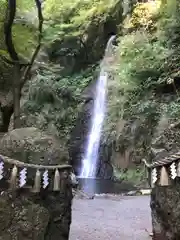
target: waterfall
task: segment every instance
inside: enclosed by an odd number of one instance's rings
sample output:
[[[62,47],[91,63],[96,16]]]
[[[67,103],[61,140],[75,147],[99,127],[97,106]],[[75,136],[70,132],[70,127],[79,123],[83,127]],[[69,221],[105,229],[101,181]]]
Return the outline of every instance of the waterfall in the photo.
[[[108,74],[106,68],[106,66],[108,58],[112,56],[112,47],[113,47],[112,43],[115,38],[115,36],[111,36],[108,42],[106,47],[105,54],[100,67],[101,67],[100,73],[97,81],[95,94],[94,101],[93,112],[91,122],[91,127],[89,132],[88,137],[85,153],[82,163],[81,172],[79,177],[82,178],[95,178],[97,169],[98,154],[100,142],[101,134],[106,107],[106,98]]]

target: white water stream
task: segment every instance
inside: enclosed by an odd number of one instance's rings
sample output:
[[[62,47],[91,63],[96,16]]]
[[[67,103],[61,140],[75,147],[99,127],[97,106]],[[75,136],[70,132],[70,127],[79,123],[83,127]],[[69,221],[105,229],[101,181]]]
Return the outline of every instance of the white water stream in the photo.
[[[115,37],[116,36],[111,36],[111,37],[108,42],[107,45],[104,58],[101,65],[101,69],[99,77],[97,81],[96,88],[94,103],[93,112],[91,122],[91,126],[90,131],[88,137],[87,145],[84,157],[82,161],[82,166],[81,173],[79,177],[82,178],[94,178],[96,177],[97,167],[98,155],[102,128],[105,115],[106,105],[106,98],[107,86],[108,74],[105,67],[104,66],[103,62],[105,62],[107,57],[109,57],[111,49],[112,49],[112,43]]]

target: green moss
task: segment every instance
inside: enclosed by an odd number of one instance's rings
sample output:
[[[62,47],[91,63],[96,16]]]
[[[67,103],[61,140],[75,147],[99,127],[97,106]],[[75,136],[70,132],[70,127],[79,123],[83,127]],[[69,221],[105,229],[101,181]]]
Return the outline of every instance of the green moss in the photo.
[[[144,167],[130,168],[125,172],[126,171],[120,170],[119,170],[114,167],[114,176],[119,180],[121,180],[132,183],[137,186],[141,184],[146,178],[147,176],[146,177],[146,172]]]
[[[35,126],[43,130],[48,131],[58,136],[66,142],[69,140],[71,132],[76,123],[77,116],[81,108],[83,101],[81,97],[81,94],[83,90],[88,84],[92,79],[92,72],[85,71],[80,74],[62,78],[64,77],[59,76],[58,72],[52,72],[53,67],[51,70],[43,70],[36,79],[33,80],[30,84],[28,93],[26,97],[26,101],[22,109],[24,115],[29,116],[27,120],[29,126]]]
[[[91,25],[99,25],[106,20],[108,16],[111,16],[113,7],[119,2],[116,0],[105,1],[103,0],[99,1],[95,0],[81,1],[75,1],[69,0],[65,2],[61,1],[53,0],[46,0],[44,8],[44,12],[45,18],[52,23],[49,27],[48,25],[45,32],[45,39],[51,42],[58,36],[61,38],[65,38],[69,36],[77,36],[81,37],[86,35],[90,29]],[[53,33],[50,37],[49,33]],[[54,13],[52,16],[52,12]],[[58,11],[55,10],[58,9]]]

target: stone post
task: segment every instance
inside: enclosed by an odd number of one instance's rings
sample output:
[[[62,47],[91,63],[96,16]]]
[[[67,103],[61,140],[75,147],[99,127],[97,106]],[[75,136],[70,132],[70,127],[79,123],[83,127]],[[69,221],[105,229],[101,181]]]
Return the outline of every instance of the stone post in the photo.
[[[72,184],[70,166],[66,165],[46,166],[29,164],[8,158],[8,157],[0,155],[0,240],[68,240],[71,221],[71,207],[73,195],[72,194]],[[40,180],[38,185],[37,182],[37,173],[47,171],[47,168],[49,172],[48,181],[48,186],[44,187],[45,176],[41,174],[42,178]],[[27,168],[27,173],[30,177],[25,178],[21,176],[21,170]],[[20,186],[21,178],[27,179],[24,182],[24,186]],[[15,163],[17,167],[12,167]],[[31,178],[33,174],[35,177]],[[59,173],[57,178],[57,172]]]
[[[150,206],[151,206],[152,221],[153,233],[153,240],[173,240],[180,239],[180,184],[176,182],[175,183],[170,185],[171,186],[156,186],[156,187],[152,189]]]

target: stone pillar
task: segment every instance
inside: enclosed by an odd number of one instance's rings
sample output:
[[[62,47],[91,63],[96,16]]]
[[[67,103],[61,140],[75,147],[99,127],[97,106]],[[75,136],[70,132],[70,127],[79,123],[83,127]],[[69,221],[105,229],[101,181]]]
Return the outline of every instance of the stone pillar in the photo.
[[[152,189],[151,198],[151,204],[150,204],[152,212],[152,218],[153,236],[154,234],[153,240],[179,240],[180,238],[180,184],[177,182],[170,186],[156,186],[156,187]]]
[[[0,240],[68,240],[71,221],[72,184],[71,175],[72,177],[72,167],[68,164],[68,154],[67,150],[63,148],[58,139],[51,135],[48,135],[40,130],[32,127],[33,128],[26,128],[16,129],[4,135],[0,142]]]
[[[71,213],[72,191],[70,186],[63,190],[58,192],[48,191],[43,191],[39,193],[30,193],[30,191],[26,189],[16,190],[16,192],[1,189],[0,202],[0,240],[65,240],[69,240],[69,233],[71,221]]]

